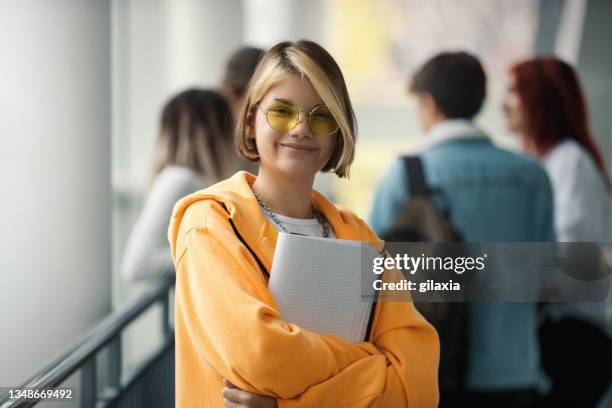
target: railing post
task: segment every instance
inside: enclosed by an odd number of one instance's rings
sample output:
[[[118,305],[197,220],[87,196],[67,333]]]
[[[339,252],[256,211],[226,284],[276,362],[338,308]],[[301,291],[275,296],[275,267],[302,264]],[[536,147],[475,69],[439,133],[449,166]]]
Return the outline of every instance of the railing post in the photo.
[[[162,299],[162,304],[163,308],[162,313],[162,333],[165,340],[171,336],[172,332],[172,328],[170,324],[170,303],[169,299],[170,295],[170,291],[168,289]]]
[[[122,350],[121,335],[119,334],[109,343],[108,350],[108,365],[109,371],[108,376],[108,385],[113,389],[119,391],[121,386],[122,355]]]
[[[96,399],[96,358],[95,352],[82,366],[80,370],[80,408],[91,408],[95,407]]]
[[[102,402],[107,404],[117,398],[122,393],[122,385],[121,381],[122,373],[122,349],[121,334],[119,333],[109,341],[105,355],[105,374],[106,381],[104,384],[104,388],[98,393],[97,398],[98,405]]]

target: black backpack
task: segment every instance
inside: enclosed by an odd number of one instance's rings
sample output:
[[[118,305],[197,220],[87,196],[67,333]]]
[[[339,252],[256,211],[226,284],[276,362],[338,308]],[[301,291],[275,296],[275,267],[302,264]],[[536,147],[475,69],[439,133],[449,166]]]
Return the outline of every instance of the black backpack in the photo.
[[[410,198],[400,212],[391,228],[382,238],[388,242],[462,242],[461,236],[453,227],[449,221],[449,208],[450,204],[447,200],[445,209],[441,210],[435,205],[432,199],[436,195],[445,198],[443,191],[430,188],[427,184],[424,175],[421,159],[417,156],[402,157],[409,177]],[[441,399],[441,405],[448,405],[451,395],[463,391],[467,369],[467,328],[468,320],[467,305],[463,302],[431,301],[433,302],[415,302],[415,306],[419,311],[436,329],[440,338],[441,354],[440,359],[439,376]],[[445,280],[449,277],[438,276],[436,278]],[[458,281],[455,275],[452,280]]]

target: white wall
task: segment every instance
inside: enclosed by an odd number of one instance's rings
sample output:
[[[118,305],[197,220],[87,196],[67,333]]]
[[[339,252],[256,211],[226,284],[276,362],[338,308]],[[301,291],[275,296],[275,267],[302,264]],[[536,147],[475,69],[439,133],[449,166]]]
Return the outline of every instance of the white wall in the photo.
[[[327,5],[325,0],[242,0],[244,11],[244,39],[246,43],[265,48],[281,41],[295,41],[301,39],[309,39],[320,43],[325,47],[324,19]]]
[[[166,99],[190,86],[216,87],[220,82],[226,59],[236,48],[243,44],[241,4],[239,0],[226,0],[222,2],[211,0],[113,0],[113,95],[114,105],[113,130],[114,138],[113,155],[114,183],[118,190],[136,191],[146,186],[150,176],[152,148],[157,137],[160,114]]]
[[[580,38],[581,42],[577,60],[577,68],[587,97],[591,128],[597,144],[601,150],[608,167],[608,175],[612,177],[612,56],[610,50],[610,38],[612,38],[612,3],[608,1],[588,1],[583,25],[583,32]]]
[[[110,2],[94,0],[0,0],[0,183],[2,194],[0,209],[2,215],[0,239],[0,321],[3,325],[0,340],[0,386],[16,385],[98,320],[110,307],[110,104]]]

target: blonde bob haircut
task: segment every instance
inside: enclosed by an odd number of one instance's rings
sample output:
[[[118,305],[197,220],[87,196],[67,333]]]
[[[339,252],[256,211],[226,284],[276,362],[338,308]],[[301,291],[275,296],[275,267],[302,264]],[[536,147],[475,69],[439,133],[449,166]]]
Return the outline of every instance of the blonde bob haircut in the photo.
[[[333,172],[340,177],[348,177],[349,167],[353,160],[357,133],[357,124],[343,76],[339,67],[331,55],[318,44],[307,40],[301,40],[296,42],[281,42],[270,48],[262,57],[248,85],[238,110],[236,120],[235,145],[239,155],[253,161],[259,160],[257,149],[253,133],[254,129],[254,113],[256,106],[274,85],[291,75],[298,75],[310,82],[329,110],[340,127],[335,135],[328,137],[336,137],[336,145],[329,160],[322,169],[323,172]]]

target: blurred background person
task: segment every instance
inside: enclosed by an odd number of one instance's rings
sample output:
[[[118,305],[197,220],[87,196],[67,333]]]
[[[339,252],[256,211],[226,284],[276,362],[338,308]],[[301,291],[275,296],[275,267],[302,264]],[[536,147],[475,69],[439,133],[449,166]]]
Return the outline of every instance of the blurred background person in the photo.
[[[502,105],[507,127],[519,135],[524,149],[541,160],[551,180],[554,192],[555,226],[558,242],[611,242],[611,216],[610,183],[603,157],[591,134],[587,106],[577,73],[572,66],[555,57],[539,57],[511,66],[507,93]],[[552,391],[545,397],[545,407],[594,407],[609,385],[612,366],[610,327],[606,320],[606,303],[546,303],[542,309],[544,322],[540,330],[543,366],[553,381]]]
[[[171,98],[164,107],[161,116],[159,136],[155,148],[153,168],[153,181],[143,209],[130,235],[123,260],[122,268],[124,277],[130,280],[152,279],[174,274],[174,268],[167,236],[168,227],[173,207],[176,201],[184,196],[213,184],[233,173],[237,166],[237,158],[233,148],[231,112],[225,99],[216,91],[200,89],[188,89]]]
[[[236,109],[239,102],[242,97],[250,79],[264,51],[263,49],[249,46],[245,46],[236,50],[228,59],[226,64],[223,78],[220,87],[220,91],[226,99],[233,113]]]
[[[260,59],[264,53],[263,49],[249,46],[245,46],[237,49],[228,59],[225,68],[223,79],[220,86],[220,91],[225,98],[232,112],[232,116],[234,116],[237,108],[242,97]],[[245,170],[253,174],[257,174],[258,170],[258,166],[256,162],[237,156],[238,164],[240,169]]]
[[[417,115],[429,146],[420,154],[426,185],[438,195],[447,206],[450,222],[465,242],[534,242],[554,240],[552,191],[546,173],[536,161],[526,156],[496,147],[485,133],[475,126],[474,121],[486,97],[486,76],[478,58],[465,52],[443,52],[428,60],[412,77],[409,89],[417,101]],[[466,354],[466,367],[457,382],[440,372],[441,407],[534,407],[538,399],[537,391],[540,375],[537,335],[537,304],[525,302],[468,303],[466,324],[466,344],[458,351]],[[386,237],[410,199],[409,183],[411,175],[402,160],[397,159],[378,183],[369,222],[379,236]],[[540,291],[536,283],[533,287],[535,299]],[[442,345],[442,355],[450,349]],[[453,361],[455,356],[446,356]]]

